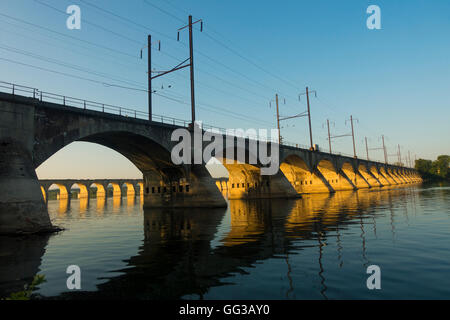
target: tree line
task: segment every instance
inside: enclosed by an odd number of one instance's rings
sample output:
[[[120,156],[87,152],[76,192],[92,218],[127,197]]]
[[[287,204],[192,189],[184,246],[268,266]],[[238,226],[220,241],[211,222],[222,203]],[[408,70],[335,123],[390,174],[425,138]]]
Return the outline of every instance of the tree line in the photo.
[[[450,180],[450,155],[439,155],[435,161],[422,159],[415,160],[415,169],[419,171],[423,179],[430,180],[441,180],[443,179]]]

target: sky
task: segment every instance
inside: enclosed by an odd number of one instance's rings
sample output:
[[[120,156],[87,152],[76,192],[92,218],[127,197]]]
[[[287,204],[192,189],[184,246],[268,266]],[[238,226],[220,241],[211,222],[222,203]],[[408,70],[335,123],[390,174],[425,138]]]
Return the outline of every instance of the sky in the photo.
[[[410,151],[412,158],[435,159],[439,154],[450,154],[450,40],[450,2],[446,0],[434,1],[417,0],[403,1],[360,0],[338,1],[295,1],[137,0],[127,1],[109,0],[1,0],[0,5],[0,80],[38,88],[45,91],[146,111],[147,92],[102,85],[101,82],[146,90],[146,48],[140,60],[140,50],[146,45],[148,33],[155,42],[152,51],[153,69],[167,70],[188,58],[188,33],[183,30],[177,43],[177,29],[185,25],[189,14],[203,21],[203,32],[196,26],[194,33],[194,53],[197,118],[205,123],[223,128],[276,128],[276,120],[274,104],[275,94],[280,96],[280,114],[285,117],[306,111],[306,98],[297,98],[307,87],[318,92],[310,98],[313,139],[321,148],[328,150],[326,119],[330,119],[332,135],[345,135],[351,132],[349,117],[354,116],[357,154],[365,159],[365,136],[371,149],[381,147],[381,135],[384,135],[390,161],[396,160],[398,144],[404,156]],[[141,178],[141,174],[131,162],[113,150],[94,144],[75,142],[59,151],[37,169],[38,178]],[[188,68],[154,80],[154,114],[190,120],[190,93]],[[310,144],[307,118],[295,118],[282,123],[281,134],[284,140],[302,145]],[[81,7],[81,30],[68,30],[66,8],[73,4]],[[378,5],[381,11],[381,30],[369,30],[366,25],[368,5]],[[333,139],[333,151],[353,154],[351,136]],[[383,160],[382,150],[369,150],[370,159]],[[161,52],[156,48],[161,41]]]

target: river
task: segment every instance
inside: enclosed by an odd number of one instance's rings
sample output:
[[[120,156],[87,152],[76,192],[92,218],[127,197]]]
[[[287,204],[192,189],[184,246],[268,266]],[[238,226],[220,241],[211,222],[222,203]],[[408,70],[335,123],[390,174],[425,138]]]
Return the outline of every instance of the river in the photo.
[[[34,291],[34,298],[79,299],[113,298],[136,299],[432,299],[450,299],[450,185],[441,183],[392,187],[326,194],[304,195],[302,199],[290,200],[229,201],[228,209],[194,209],[190,210],[142,209],[141,198],[108,198],[72,200],[69,207],[65,201],[50,200],[48,205],[52,222],[67,229],[55,235],[23,237],[0,237],[0,297],[19,290],[37,274],[43,274],[47,280]],[[81,290],[69,290],[65,282],[70,275],[65,272],[69,265],[78,265],[81,271]],[[371,265],[379,266],[381,273],[381,289],[368,290],[366,283],[368,276],[367,267]]]

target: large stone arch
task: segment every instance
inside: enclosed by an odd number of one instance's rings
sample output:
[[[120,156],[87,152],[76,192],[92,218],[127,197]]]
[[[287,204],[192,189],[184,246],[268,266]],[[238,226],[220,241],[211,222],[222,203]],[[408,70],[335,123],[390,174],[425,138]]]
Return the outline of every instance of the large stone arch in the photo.
[[[106,146],[122,154],[143,172],[145,192],[158,184],[166,186],[168,190],[174,190],[169,185],[183,186],[183,192],[159,194],[144,193],[144,205],[149,206],[198,207],[225,207],[226,203],[203,164],[175,166],[171,160],[170,151],[178,142],[171,141],[172,132],[179,127],[172,125],[149,122],[148,120],[130,119],[121,116],[40,101],[36,99],[4,94],[0,103],[1,114],[12,114],[18,116],[0,119],[0,162],[5,163],[4,170],[10,178],[0,180],[0,233],[35,232],[53,230],[35,171],[37,167],[59,150],[76,141],[92,142]],[[10,190],[9,194],[3,191]]]
[[[227,206],[222,196],[211,188],[212,181],[207,181],[209,174],[203,165],[194,166],[184,165],[174,165],[171,159],[170,149],[173,144],[160,142],[170,140],[170,138],[164,137],[165,132],[155,133],[151,130],[145,130],[139,129],[135,132],[125,131],[127,124],[124,128],[117,127],[122,130],[100,129],[87,128],[82,132],[76,131],[67,139],[59,139],[58,133],[46,140],[55,143],[48,146],[41,144],[41,148],[34,151],[36,155],[36,163],[40,162],[66,145],[74,141],[82,141],[100,144],[118,152],[128,159],[144,174],[144,206],[171,206],[180,207],[193,205],[192,201],[196,202],[193,206]],[[210,196],[192,198],[196,192],[210,194]],[[92,134],[93,130],[98,132]]]

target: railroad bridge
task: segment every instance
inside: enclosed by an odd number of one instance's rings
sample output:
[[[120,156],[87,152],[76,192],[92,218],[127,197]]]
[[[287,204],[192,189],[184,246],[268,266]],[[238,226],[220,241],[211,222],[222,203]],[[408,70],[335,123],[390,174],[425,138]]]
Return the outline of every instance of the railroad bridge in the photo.
[[[85,198],[89,199],[91,194],[90,189],[94,187],[96,197],[108,197],[108,186],[111,186],[113,190],[113,197],[126,195],[127,196],[136,196],[143,195],[143,181],[140,179],[40,179],[39,182],[43,197],[45,202],[48,202],[48,192],[52,186],[56,186],[59,190],[59,199],[71,199],[71,191],[74,186],[77,185],[79,189],[78,198]]]
[[[0,233],[23,233],[45,231],[52,228],[35,169],[59,150],[76,141],[92,142],[111,148],[128,158],[143,174],[142,187],[145,207],[226,207],[226,202],[221,192],[226,190],[230,199],[264,198],[286,198],[297,197],[303,193],[321,193],[420,182],[420,178],[415,170],[366,160],[283,145],[279,146],[279,171],[273,175],[260,175],[263,164],[239,163],[235,158],[222,161],[229,174],[227,182],[213,180],[204,163],[191,165],[184,164],[176,165],[171,161],[171,149],[179,143],[171,140],[172,133],[175,129],[188,127],[189,122],[160,117],[160,122],[143,119],[140,112],[43,92],[33,88],[13,86],[11,93],[0,93]],[[245,154],[247,160],[250,156],[249,139],[245,139]],[[233,136],[234,154],[238,154],[238,141]],[[270,152],[279,145],[268,142]],[[203,142],[202,151],[210,142]]]

